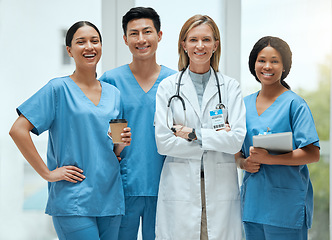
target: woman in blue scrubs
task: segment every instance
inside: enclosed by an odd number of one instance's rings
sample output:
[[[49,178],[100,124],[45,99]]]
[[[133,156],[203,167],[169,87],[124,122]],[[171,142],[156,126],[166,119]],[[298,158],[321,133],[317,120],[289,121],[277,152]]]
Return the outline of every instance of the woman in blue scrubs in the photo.
[[[243,214],[242,219],[244,223],[245,232],[247,240],[302,240],[307,239],[307,233],[312,224],[313,208],[313,191],[307,164],[319,161],[319,140],[310,109],[304,100],[292,91],[285,81],[292,65],[292,53],[287,43],[280,38],[267,36],[260,39],[254,46],[249,57],[249,67],[252,74],[261,85],[261,90],[244,98],[246,109],[247,133],[241,152],[235,155],[238,167],[245,170],[241,192]],[[254,135],[263,134],[267,132],[275,133],[292,132],[293,136],[293,151],[288,153],[273,155],[264,149],[252,147],[252,139]]]
[[[96,67],[102,52],[102,41],[100,33],[96,26],[86,21],[81,21],[74,24],[68,31],[66,37],[66,48],[69,56],[74,58],[76,69],[72,75],[53,79],[30,98],[17,108],[19,116],[10,130],[10,135],[26,159],[31,165],[48,183],[49,196],[46,209],[46,213],[52,216],[54,226],[60,240],[112,240],[117,238],[121,217],[124,213],[124,199],[119,167],[119,163],[117,157],[125,146],[130,145],[131,139],[130,128],[125,128],[123,133],[122,144],[114,145],[108,134],[109,119],[121,118],[120,92],[114,87],[96,79]],[[48,130],[49,136],[46,165],[37,151],[31,138],[30,131],[37,135]]]

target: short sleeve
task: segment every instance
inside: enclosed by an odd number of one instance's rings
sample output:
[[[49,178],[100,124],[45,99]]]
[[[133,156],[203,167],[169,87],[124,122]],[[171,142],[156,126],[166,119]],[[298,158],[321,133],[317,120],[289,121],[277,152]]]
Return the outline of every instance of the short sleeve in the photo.
[[[110,84],[114,86],[115,86],[115,82],[113,78],[109,76],[111,75],[110,74],[109,71],[106,71],[99,79],[99,80]]]
[[[106,72],[104,73],[103,74],[99,79],[101,81],[106,82],[107,76],[106,77],[107,73]]]
[[[301,98],[302,101],[295,100],[292,104],[291,111],[291,120],[295,144],[297,148],[301,148],[306,146],[310,144],[314,144],[314,145],[319,147],[319,140],[317,132],[315,126],[314,120],[309,107],[306,102],[302,99]]]
[[[56,96],[53,85],[50,81],[42,88],[31,97],[18,107],[16,110],[19,115],[23,114],[22,115],[28,119],[28,121],[35,127],[31,130],[34,134],[39,135],[50,128],[55,117],[56,103]]]

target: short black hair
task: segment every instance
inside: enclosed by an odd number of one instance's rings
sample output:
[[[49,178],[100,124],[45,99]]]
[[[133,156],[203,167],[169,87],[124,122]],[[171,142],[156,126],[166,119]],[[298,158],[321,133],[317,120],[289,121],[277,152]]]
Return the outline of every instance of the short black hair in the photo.
[[[122,21],[122,26],[124,33],[124,35],[126,35],[128,22],[129,23],[132,20],[144,18],[151,19],[157,32],[158,33],[159,33],[161,25],[160,20],[160,18],[156,11],[153,8],[149,7],[134,7],[136,8],[132,8],[123,16]]]
[[[65,42],[66,46],[71,47],[71,43],[74,35],[78,29],[84,26],[89,26],[95,29],[97,32],[99,36],[100,40],[101,43],[102,41],[101,33],[95,25],[88,21],[79,21],[75,23],[68,29],[68,30],[66,34]]]
[[[258,55],[261,50],[268,46],[270,46],[280,53],[282,60],[284,72],[282,73],[281,80],[281,84],[287,88],[290,89],[289,85],[283,80],[288,76],[288,75],[290,71],[292,63],[292,53],[288,44],[283,40],[277,37],[267,36],[265,36],[258,40],[251,51],[249,57],[249,69],[251,73],[259,83],[260,81],[256,75],[255,66],[256,61]]]

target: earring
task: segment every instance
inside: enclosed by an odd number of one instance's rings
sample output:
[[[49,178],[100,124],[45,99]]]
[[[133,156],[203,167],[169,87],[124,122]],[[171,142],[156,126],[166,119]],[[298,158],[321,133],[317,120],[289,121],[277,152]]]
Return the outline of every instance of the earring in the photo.
[[[215,53],[214,49],[213,52],[214,53]]]
[[[285,72],[285,69],[282,71]]]
[[[187,50],[185,50],[185,53],[187,53]]]

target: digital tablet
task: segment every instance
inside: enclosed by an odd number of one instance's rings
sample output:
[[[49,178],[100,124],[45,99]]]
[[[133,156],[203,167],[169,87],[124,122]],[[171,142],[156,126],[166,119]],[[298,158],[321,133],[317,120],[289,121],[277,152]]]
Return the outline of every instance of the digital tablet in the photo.
[[[292,141],[292,132],[286,132],[282,133],[278,133],[262,135],[257,135],[253,136],[253,146],[263,148],[267,150],[271,153],[285,153],[290,152],[293,150]]]

